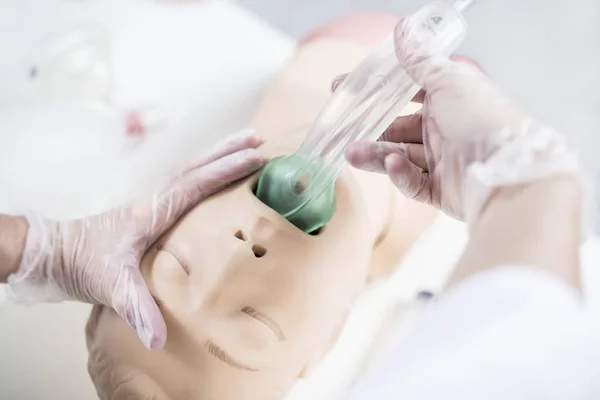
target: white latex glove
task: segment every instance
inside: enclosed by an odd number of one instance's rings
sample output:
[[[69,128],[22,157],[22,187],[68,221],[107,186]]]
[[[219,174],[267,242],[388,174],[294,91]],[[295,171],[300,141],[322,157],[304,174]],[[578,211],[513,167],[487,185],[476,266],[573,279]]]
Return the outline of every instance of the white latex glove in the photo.
[[[16,301],[27,304],[68,300],[73,300],[105,305],[113,308],[136,332],[146,347],[154,349],[163,347],[166,339],[166,326],[160,311],[146,286],[139,270],[141,260],[146,250],[186,212],[199,202],[220,189],[262,167],[265,161],[257,148],[263,141],[251,131],[244,131],[230,137],[218,144],[211,151],[183,170],[170,181],[165,189],[142,202],[86,219],[63,222],[52,221],[28,215],[29,229],[23,259],[17,272],[8,278],[9,294]]]
[[[477,218],[494,188],[540,179],[556,174],[579,172],[579,165],[575,156],[569,150],[563,137],[550,128],[536,122],[512,102],[505,93],[496,87],[490,79],[471,63],[460,62],[435,53],[425,45],[426,41],[414,33],[411,18],[400,21],[396,28],[396,51],[400,63],[425,92],[423,109],[417,114],[398,118],[377,142],[352,144],[347,150],[346,157],[352,165],[362,169],[387,173],[402,193],[408,197],[433,205],[451,216],[471,222]]]

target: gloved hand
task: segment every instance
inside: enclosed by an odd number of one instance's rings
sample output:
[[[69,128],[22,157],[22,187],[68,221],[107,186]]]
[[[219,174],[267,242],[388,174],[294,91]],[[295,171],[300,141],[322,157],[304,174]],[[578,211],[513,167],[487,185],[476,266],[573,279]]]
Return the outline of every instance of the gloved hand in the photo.
[[[406,18],[397,25],[395,33],[396,52],[399,61],[409,74],[425,91],[416,97],[424,98],[423,109],[415,115],[399,117],[376,143],[355,143],[347,148],[346,157],[352,165],[362,169],[387,173],[404,195],[435,206],[451,216],[473,222],[495,188],[543,178],[554,174],[579,172],[579,165],[576,158],[569,150],[562,136],[532,119],[511,101],[506,94],[496,87],[489,78],[471,63],[460,62],[435,53],[425,43],[412,28],[412,19]],[[334,90],[340,80],[333,81]]]
[[[146,347],[154,349],[163,347],[166,339],[166,326],[160,311],[146,286],[139,270],[140,261],[148,247],[173,225],[180,216],[206,197],[263,166],[265,161],[257,149],[263,141],[251,131],[243,131],[226,139],[175,176],[164,189],[142,202],[86,219],[63,222],[52,221],[28,215],[29,229],[23,259],[17,272],[8,278],[9,294],[15,300],[23,303],[50,302],[66,300],[73,300],[105,305],[113,308],[136,332]]]

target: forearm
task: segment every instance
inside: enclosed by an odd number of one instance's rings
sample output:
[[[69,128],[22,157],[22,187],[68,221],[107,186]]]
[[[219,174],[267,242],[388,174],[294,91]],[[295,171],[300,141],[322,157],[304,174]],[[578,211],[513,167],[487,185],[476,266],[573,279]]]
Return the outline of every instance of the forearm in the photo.
[[[25,246],[28,228],[28,224],[24,218],[0,214],[0,283],[6,283],[8,276],[15,272],[18,268],[20,264]]]
[[[574,177],[553,177],[552,178],[528,184],[509,187],[501,189],[492,198],[479,219],[472,228],[469,242],[449,283],[454,284],[479,272],[503,265],[528,265],[538,267],[555,274],[576,287],[580,288],[579,273],[579,253],[581,214],[581,193],[580,182]]]

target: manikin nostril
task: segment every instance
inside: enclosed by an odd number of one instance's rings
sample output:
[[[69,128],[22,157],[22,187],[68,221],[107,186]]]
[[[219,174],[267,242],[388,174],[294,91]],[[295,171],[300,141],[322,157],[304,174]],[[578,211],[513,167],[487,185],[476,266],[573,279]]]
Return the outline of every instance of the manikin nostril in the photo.
[[[244,241],[246,241],[246,238],[244,234],[241,230],[239,230],[235,232],[234,236],[238,239]]]
[[[252,248],[252,250],[256,258],[260,258],[264,256],[267,252],[266,248],[260,245],[253,245]]]
[[[267,252],[266,248],[264,246],[258,245],[252,245],[251,249],[253,253],[256,258],[260,258],[264,256]],[[247,237],[246,236],[242,230],[238,230],[234,233],[234,237],[242,241],[247,241]]]

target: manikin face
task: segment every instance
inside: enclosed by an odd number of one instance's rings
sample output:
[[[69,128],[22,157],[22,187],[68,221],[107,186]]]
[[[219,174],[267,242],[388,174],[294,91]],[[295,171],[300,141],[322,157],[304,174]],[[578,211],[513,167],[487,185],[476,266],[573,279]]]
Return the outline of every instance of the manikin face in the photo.
[[[373,229],[362,192],[370,189],[359,183],[352,171],[347,171],[339,179],[336,187],[337,211],[330,223],[317,235],[309,235],[299,230],[255,197],[253,190],[259,175],[252,176],[201,203],[185,216],[146,253],[141,266],[143,275],[165,318],[168,330],[167,346],[161,351],[146,351],[135,335],[120,318],[110,310],[97,308],[90,323],[90,373],[101,394],[106,389],[105,398],[157,398],[219,400],[280,399],[308,365],[316,361],[333,341],[353,301],[365,283],[375,242],[379,233]],[[287,135],[286,143],[267,141],[263,150],[269,157],[288,153],[297,148],[305,129]]]
[[[396,265],[402,253],[427,223],[429,213],[409,202],[396,203],[397,191],[386,176],[346,169],[336,183],[337,212],[318,235],[312,236],[301,231],[256,198],[253,193],[259,174],[247,178],[202,202],[188,213],[147,252],[141,265],[142,273],[164,316],[167,326],[166,347],[159,351],[147,351],[132,330],[110,309],[96,306],[87,329],[90,374],[102,399],[281,400],[299,378],[320,361],[335,342],[353,302],[364,287],[369,274],[387,264]],[[364,49],[341,43],[322,41],[301,50],[268,93],[251,124],[266,141],[260,150],[270,158],[295,152],[330,93],[331,76],[350,69],[364,56]]]

